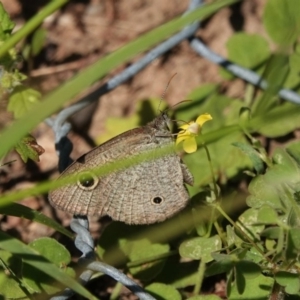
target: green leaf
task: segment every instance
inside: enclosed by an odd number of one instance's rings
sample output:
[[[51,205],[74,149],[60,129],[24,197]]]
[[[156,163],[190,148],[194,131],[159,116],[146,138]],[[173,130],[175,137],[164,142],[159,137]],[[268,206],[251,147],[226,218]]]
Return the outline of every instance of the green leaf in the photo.
[[[221,298],[215,295],[199,295],[195,296],[192,297],[186,299],[188,300],[221,300]]]
[[[215,94],[216,93],[218,89],[218,85],[210,83],[207,84],[204,84],[194,89],[191,93],[187,95],[186,99],[191,101],[189,101],[181,104],[176,108],[176,118],[178,121],[182,121],[186,122],[190,121],[194,119],[198,116],[203,113],[206,113],[199,106],[211,96]]]
[[[66,248],[55,240],[51,238],[45,237],[44,238],[40,238],[30,243],[29,246],[50,261],[68,275],[75,276],[75,272],[71,269],[67,267],[71,260],[70,254]],[[25,257],[23,267],[23,277],[26,284],[33,290],[38,293],[44,291],[49,294],[53,294],[58,292],[62,290],[63,286],[58,282],[53,282],[53,277],[46,274],[42,271],[37,270],[33,265],[27,264],[27,261]]]
[[[16,86],[20,85],[21,81],[27,78],[26,77],[26,76],[21,73],[16,69],[12,71],[10,70],[15,62],[13,58],[11,57],[7,57],[7,61],[6,59],[2,64],[6,69],[9,69],[9,71],[3,69],[3,73],[0,79],[0,85],[3,90],[7,93],[11,93],[11,92],[15,87]],[[3,93],[3,91],[1,91],[1,96]]]
[[[258,176],[252,180],[248,188],[250,194],[247,198],[247,204],[251,207],[259,208],[264,205],[268,205],[276,210],[278,209],[286,212],[290,209],[292,204],[290,195],[293,195],[295,191],[298,191],[300,179],[300,170],[296,161],[283,149],[277,149],[275,151],[273,157],[274,165],[267,170],[266,174]]]
[[[227,258],[219,261],[214,262],[208,266],[205,272],[206,277],[207,276],[211,276],[224,273],[229,273],[231,269],[232,270],[234,266],[234,262],[232,261],[230,256],[228,254]]]
[[[57,222],[38,211],[32,209],[26,206],[22,205],[18,203],[11,203],[10,205],[6,206],[0,208],[0,213],[4,215],[9,215],[27,219],[33,221],[37,222],[46,226],[50,227],[59,232],[67,236],[72,239],[73,238],[73,234],[68,230],[59,224]]]
[[[286,149],[287,153],[296,161],[299,166],[300,164],[300,142],[296,140],[288,145]],[[296,201],[298,200],[296,199],[295,199]],[[300,204],[299,202],[298,204]]]
[[[166,109],[166,105],[163,103],[161,103],[161,100],[156,98],[152,98],[144,101],[138,101],[136,107],[136,113],[131,116],[122,118],[118,117],[111,117],[107,118],[105,126],[106,132],[97,137],[96,142],[97,144],[101,144],[121,133],[126,131],[146,124],[154,119],[157,115],[158,109],[162,110]]]
[[[203,223],[199,223],[199,216],[201,215],[198,215],[194,208],[192,211],[193,217],[195,220],[195,228],[198,235],[198,236],[202,237],[207,235],[209,228],[209,224],[207,223],[201,222]],[[197,221],[198,219],[198,223]]]
[[[74,279],[67,275],[59,268],[41,255],[36,251],[30,247],[24,244],[18,240],[0,231],[0,248],[9,252],[23,259],[23,263],[25,263],[31,266],[36,270],[43,272],[52,277],[54,281],[56,280],[69,287],[73,290],[86,298],[94,300],[98,298],[95,297],[83,287]]]
[[[287,220],[287,224],[292,227],[300,227],[299,213],[298,209],[295,210],[291,209],[288,214]],[[294,195],[298,193],[300,192],[295,192]],[[299,207],[299,205],[297,202],[297,207]]]
[[[66,265],[68,265],[71,261],[71,257],[69,252],[63,245],[59,243],[54,239],[47,237],[44,237],[37,239],[29,244],[30,247],[37,251],[51,262],[60,267]]]
[[[228,58],[232,61],[244,67],[251,69],[256,68],[264,63],[268,58],[270,54],[270,50],[267,41],[262,37],[258,35],[254,34],[249,34],[241,32],[242,33],[237,33],[230,37],[226,44],[228,52]]]
[[[146,291],[153,295],[154,298],[158,300],[180,300],[182,299],[180,294],[176,289],[171,286],[161,283],[152,283],[145,288]]]
[[[263,22],[266,29],[273,41],[284,47],[287,47],[293,44],[299,36],[300,32],[300,22],[299,18],[300,12],[299,0],[269,0],[265,6],[265,10],[263,16]]]
[[[0,51],[0,59],[1,59],[18,43],[25,38],[41,24],[43,23],[48,16],[52,14],[60,8],[65,4],[66,4],[68,0],[58,0],[56,1],[52,1],[39,10],[30,20],[26,20],[25,24],[17,31],[1,46]]]
[[[241,226],[241,230],[249,237],[256,240],[260,240],[260,234],[264,228],[264,225],[257,225],[258,221],[258,210],[256,209],[250,208],[243,212],[239,217],[239,222],[244,226]]]
[[[215,252],[217,253],[212,253],[211,255],[215,261],[216,259],[217,263],[219,261],[226,261],[228,260],[233,261],[232,258],[232,256],[228,254],[226,254]]]
[[[16,86],[12,94],[10,95],[8,107],[7,106],[8,111],[13,112],[15,118],[19,118],[23,116],[28,112],[39,102],[40,102],[41,94],[37,91],[33,89],[26,87],[22,85]]]
[[[300,247],[300,233],[299,235],[300,229],[298,228],[290,228],[292,229],[288,230],[287,239],[286,251],[285,255],[287,260],[297,259],[298,255],[299,257]]]
[[[267,205],[263,205],[259,210],[258,213],[257,222],[261,224],[276,224],[278,220],[278,216],[275,210],[271,207]]]
[[[244,293],[246,286],[246,282],[245,277],[242,270],[236,264],[235,269],[235,281],[234,286],[235,286],[237,290],[240,295]]]
[[[229,295],[231,295],[232,287],[235,286],[235,282],[233,280],[234,274],[234,270],[233,270],[230,272],[229,273],[227,277],[226,288],[227,297],[229,298]]]
[[[245,257],[243,258],[246,260],[250,260],[251,262],[259,264],[260,263],[263,261],[265,261],[265,258],[262,253],[259,252],[255,247],[251,247],[246,253]],[[261,246],[260,248],[262,248]]]
[[[175,288],[180,289],[195,285],[198,279],[198,273],[199,261],[180,262],[178,256],[174,256],[168,258],[166,263],[161,273],[156,277],[156,281],[164,283],[172,286]]]
[[[278,106],[278,94],[284,83],[287,78],[289,72],[289,68],[288,55],[284,53],[274,53],[269,59],[266,65],[266,67],[262,76],[266,81],[268,85],[261,97],[256,100],[252,108],[255,115],[263,115],[268,112],[270,109]]]
[[[268,44],[266,40],[262,37],[258,35],[253,34],[241,33],[237,33],[232,36],[228,40],[226,45],[228,54],[228,59],[244,67],[251,69],[255,69],[257,73],[262,73],[262,66],[269,56],[270,52]],[[232,80],[235,76],[224,68],[220,68],[219,72],[222,77],[227,80]]]
[[[248,251],[248,249],[244,247],[240,247],[242,248],[236,248],[231,251],[230,255],[233,261],[236,262],[240,261],[244,259]],[[219,255],[218,253],[217,255]]]
[[[281,234],[282,228],[278,227],[269,227],[267,228],[261,232],[261,236],[264,237],[266,237],[268,239],[275,240],[273,239],[278,239],[280,234]]]
[[[251,195],[247,197],[247,205],[251,207],[260,207],[265,204],[270,206],[276,209],[278,209],[282,208],[282,204],[280,200],[280,196],[278,195],[278,191],[274,190],[270,184],[268,183],[269,179],[267,174],[265,175],[261,175],[252,179],[249,186],[248,185],[248,190],[250,194]]]
[[[0,41],[4,41],[11,33],[15,25],[11,20],[8,13],[6,12],[2,3],[0,1]]]
[[[291,294],[296,294],[299,292],[300,286],[299,275],[297,274],[284,271],[280,271],[275,274],[275,278],[276,282],[282,286],[286,287],[285,288],[286,293]]]
[[[212,256],[211,255],[212,252],[220,250],[222,246],[221,238],[217,235],[209,238],[199,237],[184,241],[184,242],[180,244],[179,251],[180,255],[184,258],[190,258],[196,260],[200,260],[200,259],[206,262],[209,262],[213,260]]]
[[[232,143],[233,146],[235,146],[245,153],[250,159],[252,162],[253,166],[258,174],[259,174],[263,173],[264,169],[264,164],[259,154],[252,146],[248,144],[235,142],[236,143]]]
[[[32,44],[32,50],[31,50],[33,55],[35,56],[39,54],[43,47],[46,40],[46,38],[47,32],[45,28],[39,27],[34,33],[32,37],[31,46]]]
[[[257,115],[256,117],[252,118],[249,124],[254,130],[259,132],[267,137],[279,137],[287,134],[299,127],[299,120],[300,106],[286,101],[281,104],[275,107],[261,115]]]
[[[21,258],[17,257],[6,251],[0,249],[0,288],[1,286],[0,295],[0,299],[16,299],[26,297],[25,293],[21,287],[20,282],[21,284],[22,266],[22,262]]]
[[[292,53],[289,57],[289,72],[284,84],[285,87],[289,89],[293,89],[297,86],[299,86],[300,80],[300,54],[298,53]]]
[[[299,298],[299,290],[300,286],[299,281],[299,277],[297,282],[295,279],[293,282],[293,280],[286,286],[285,291],[288,294],[293,295],[293,294],[298,296],[298,300]]]
[[[261,269],[259,265],[251,261],[246,260],[242,260],[238,262],[237,262],[235,267],[240,270],[238,271],[243,274],[243,276],[247,279],[253,279],[257,277],[261,274]]]
[[[127,225],[123,223],[119,222],[113,222],[107,226],[98,241],[97,249],[97,253],[102,260],[107,263],[113,265],[122,265],[129,260],[128,256],[124,251],[128,249],[123,249],[123,247],[127,242],[131,240],[135,240],[135,236],[146,226]]]
[[[278,262],[278,263],[282,261],[282,257],[284,257],[284,253],[283,252],[286,246],[285,235],[285,233],[283,229],[280,232],[279,236],[277,241],[276,250],[277,255],[275,257],[274,262]]]
[[[34,161],[39,162],[39,156],[43,154],[45,150],[38,144],[37,143],[35,138],[29,135],[25,137],[24,137],[16,144],[15,149],[18,152],[22,159],[25,163],[30,159]]]
[[[268,298],[270,294],[274,283],[274,279],[270,277],[262,276],[264,275],[259,275],[259,276],[253,279],[247,279],[246,285],[244,290],[242,294],[239,293],[236,285],[231,286],[228,292],[228,299],[231,300],[240,300],[259,299],[263,300],[264,299],[268,299]]]
[[[134,276],[144,280],[149,280],[160,273],[165,263],[165,257],[167,257],[169,252],[169,246],[167,243],[157,242],[158,233],[149,235],[144,232],[151,230],[159,230],[159,224],[147,225],[129,225],[119,222],[113,222],[106,227],[99,240],[97,248],[97,253],[103,261],[111,265],[123,267],[127,262],[127,266],[134,275]]]
[[[239,124],[243,129],[247,128],[247,126],[249,122],[251,119],[252,112],[250,108],[246,106],[242,106],[239,112]]]
[[[149,281],[157,276],[163,268],[165,263],[165,259],[161,260],[151,261],[147,261],[147,258],[151,259],[153,257],[168,253],[170,250],[169,244],[159,244],[155,243],[155,244],[151,243],[148,239],[143,239],[136,241],[128,242],[122,247],[128,255],[131,262],[139,261],[140,260],[144,260],[145,262],[139,266],[128,268],[133,277],[145,281]]]
[[[274,240],[267,239],[265,242],[265,246],[266,250],[271,251],[271,253],[273,252],[274,254],[274,249],[276,249],[276,241]]]
[[[229,247],[233,245],[240,246],[240,245],[243,241],[235,234],[234,229],[231,225],[227,225],[226,228],[227,238],[227,242]]]
[[[298,205],[300,204],[300,191],[295,191],[294,195],[293,195],[295,200]],[[299,224],[299,222],[296,223]],[[294,224],[296,224],[295,222]]]

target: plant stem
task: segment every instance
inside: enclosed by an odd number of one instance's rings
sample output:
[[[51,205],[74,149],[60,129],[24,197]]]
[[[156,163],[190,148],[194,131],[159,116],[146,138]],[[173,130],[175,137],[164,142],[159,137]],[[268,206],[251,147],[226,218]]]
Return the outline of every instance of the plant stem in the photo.
[[[214,226],[217,232],[219,237],[221,238],[222,242],[222,243],[225,247],[226,248],[226,252],[228,253],[230,252],[228,248],[228,244],[226,236],[225,238],[223,232],[222,227],[220,227],[218,222],[216,220],[214,223]]]
[[[116,286],[114,288],[112,293],[110,297],[110,300],[114,300],[119,299],[119,296],[123,285],[119,282],[117,282]]]
[[[212,177],[214,189],[215,198],[217,199],[218,197],[218,191],[215,178],[214,175],[210,154],[207,147],[205,143],[203,143],[203,146],[205,150],[209,164],[209,166]]]
[[[24,283],[13,271],[8,265],[7,266],[5,261],[0,258],[0,265],[1,263],[3,270],[4,268],[4,273],[7,277],[11,277],[12,278],[18,283],[20,288],[28,298],[29,299],[33,299],[32,295],[31,295],[27,289],[25,284]]]
[[[135,267],[148,263],[159,260],[161,260],[168,257],[172,256],[179,253],[178,252],[177,250],[172,250],[174,251],[170,251],[167,253],[162,254],[150,257],[143,259],[142,259],[127,263],[127,265],[126,265],[128,268]]]
[[[23,38],[24,38],[28,35],[42,23],[46,17],[47,17],[58,9],[69,1],[70,0],[53,0],[46,6],[41,10],[32,18],[19,30],[10,37],[5,43],[1,45],[0,50],[0,58],[2,57]]]
[[[225,219],[229,221],[232,226],[243,236],[247,239],[247,241],[263,256],[269,263],[273,263],[272,262],[268,257],[266,257],[264,253],[256,244],[244,231],[242,231],[240,227],[236,225],[236,224],[225,212],[219,205],[216,205],[216,209],[223,215]]]
[[[255,87],[251,84],[248,83],[246,86],[245,93],[244,101],[245,101],[246,106],[250,107],[253,101],[254,97]]]
[[[199,295],[203,280],[204,276],[204,274],[206,267],[206,262],[205,264],[204,260],[200,260],[199,266],[196,279],[196,283],[194,289],[194,295]]]

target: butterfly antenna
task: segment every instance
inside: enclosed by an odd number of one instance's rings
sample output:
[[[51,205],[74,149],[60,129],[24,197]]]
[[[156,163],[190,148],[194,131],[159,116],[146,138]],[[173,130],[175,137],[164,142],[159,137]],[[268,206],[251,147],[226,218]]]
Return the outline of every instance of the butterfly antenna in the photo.
[[[170,84],[172,80],[177,74],[178,73],[174,73],[171,77],[165,88],[165,89],[160,99],[159,105],[158,108],[158,112],[160,112],[160,111],[159,109],[163,99],[164,99],[165,95]]]
[[[191,102],[193,100],[191,100],[187,99],[183,100],[177,103],[170,107],[173,108],[183,103],[187,102]]]

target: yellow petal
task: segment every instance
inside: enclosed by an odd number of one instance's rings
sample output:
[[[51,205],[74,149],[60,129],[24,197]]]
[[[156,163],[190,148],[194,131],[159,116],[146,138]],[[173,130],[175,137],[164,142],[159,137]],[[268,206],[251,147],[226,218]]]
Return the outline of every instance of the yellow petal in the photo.
[[[176,139],[176,145],[178,145],[178,144],[186,139],[186,137],[182,136],[178,136]]]
[[[191,137],[183,141],[183,147],[184,151],[188,153],[192,153],[196,151],[197,150],[197,146],[196,139],[193,137]]]
[[[180,131],[177,136],[176,142],[176,146],[177,145],[182,141],[186,139],[190,138],[190,136],[189,132],[188,132],[184,130],[185,131]]]
[[[182,125],[178,128],[186,130],[190,125],[190,123],[187,123]]]
[[[186,138],[190,137],[191,135],[191,133],[187,130],[181,130],[178,134],[179,137],[184,136]]]
[[[210,114],[206,113],[201,115],[197,118],[196,123],[200,125],[201,128],[202,126],[205,122],[206,122],[210,120],[212,120],[212,118]]]

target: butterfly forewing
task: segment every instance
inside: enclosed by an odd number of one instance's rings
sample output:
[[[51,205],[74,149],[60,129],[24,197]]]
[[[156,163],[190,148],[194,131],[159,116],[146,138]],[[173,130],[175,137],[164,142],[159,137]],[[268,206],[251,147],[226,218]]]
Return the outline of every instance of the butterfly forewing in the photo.
[[[61,177],[77,173],[77,183],[69,184],[50,192],[50,200],[53,206],[73,214],[86,215],[109,215],[115,220],[123,221],[130,224],[148,224],[162,221],[173,215],[185,206],[189,198],[188,194],[184,185],[185,178],[190,178],[187,183],[191,183],[192,176],[180,160],[179,156],[174,152],[155,159],[142,162],[123,169],[119,169],[101,177],[94,174],[93,168],[106,165],[111,162],[115,162],[119,159],[129,158],[146,151],[157,149],[165,145],[174,143],[173,138],[162,122],[167,122],[160,116],[146,126],[134,129],[126,132],[97,147],[84,155],[72,164],[62,173]]]

